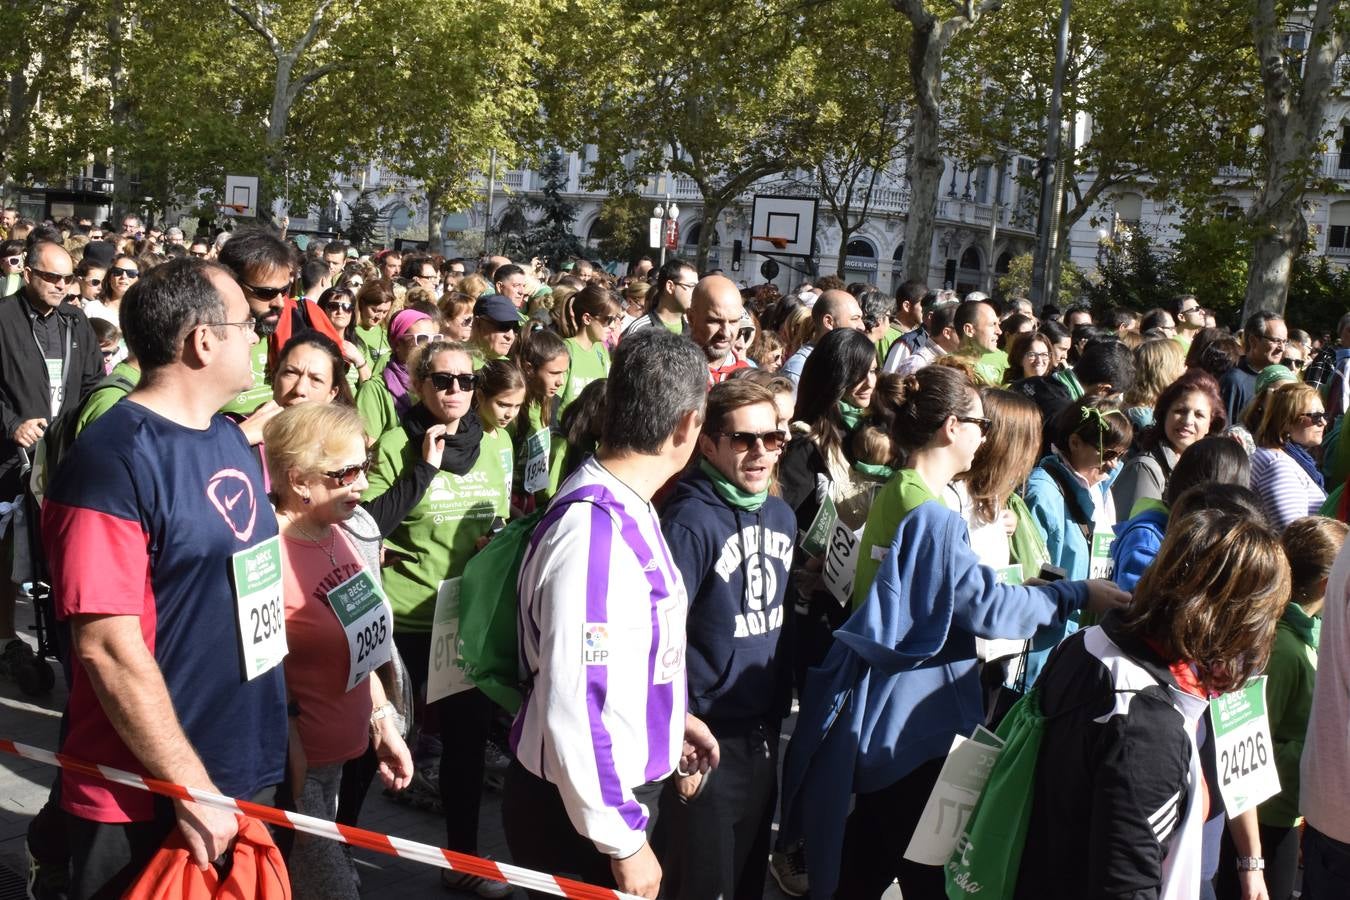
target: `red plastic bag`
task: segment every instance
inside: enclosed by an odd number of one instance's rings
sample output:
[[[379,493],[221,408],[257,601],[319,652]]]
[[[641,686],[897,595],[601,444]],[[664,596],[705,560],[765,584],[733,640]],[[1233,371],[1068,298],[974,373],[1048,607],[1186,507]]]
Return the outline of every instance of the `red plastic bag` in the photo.
[[[185,839],[180,829],[174,829],[138,879],[124,895],[124,900],[270,900],[291,900],[291,890],[286,866],[266,827],[256,819],[240,816],[238,835],[232,849],[232,864],[223,882],[213,866],[201,871],[192,860]]]

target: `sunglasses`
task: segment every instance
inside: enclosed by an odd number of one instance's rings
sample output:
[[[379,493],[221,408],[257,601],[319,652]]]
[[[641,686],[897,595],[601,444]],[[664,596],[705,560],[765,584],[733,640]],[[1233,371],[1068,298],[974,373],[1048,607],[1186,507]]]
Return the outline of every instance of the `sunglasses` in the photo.
[[[616,315],[596,316],[592,317],[605,327],[609,327],[621,319],[621,315],[615,314]]]
[[[473,373],[456,373],[432,372],[429,376],[430,382],[437,391],[450,392],[453,385],[457,385],[460,392],[469,392],[473,390],[479,377]]]
[[[986,417],[960,416],[956,416],[956,420],[961,423],[972,424],[977,426],[982,436],[987,434],[992,424],[992,420]]]
[[[205,259],[208,255],[208,251],[189,251],[189,255],[194,258],[198,258]]]
[[[135,269],[119,267],[113,267],[108,270],[109,275],[115,277],[123,277],[136,280],[139,276],[139,271]]]
[[[33,274],[38,276],[49,284],[56,285],[58,284],[63,285],[76,283],[77,278],[74,274],[69,275],[30,268],[29,271]]]
[[[1316,412],[1314,413],[1308,413],[1300,414],[1300,419],[1306,419],[1311,425],[1325,425],[1329,418],[1326,412]]]
[[[715,438],[725,437],[729,439],[730,445],[735,452],[748,452],[758,443],[762,443],[765,450],[771,452],[780,450],[787,443],[787,435],[779,430],[761,433],[747,432],[718,432],[710,435]]]
[[[255,286],[241,281],[240,285],[260,299],[264,301],[270,301],[287,294],[290,289],[290,285],[278,287],[265,287]]]
[[[22,256],[12,256],[4,258],[4,262],[11,267],[19,267],[22,263]]]
[[[98,278],[88,278],[90,279],[85,279],[87,284],[91,286],[97,287],[101,285],[104,279]]]
[[[351,312],[354,308],[354,304],[349,301],[329,301],[323,304],[323,308],[330,311]]]
[[[404,335],[402,339],[410,342],[415,346],[424,346],[428,344],[441,343],[444,339],[444,335],[437,333],[422,333],[413,335]]]
[[[359,464],[350,465],[338,470],[321,472],[327,477],[335,479],[340,486],[349,486],[355,482],[359,476],[368,473],[372,463],[369,459]]]
[[[1125,451],[1113,449],[1100,452],[1100,461],[1102,465],[1111,465],[1122,457]]]
[[[1302,370],[1305,366],[1307,360],[1301,359],[1290,359],[1286,358],[1282,362],[1293,370]]]
[[[500,323],[495,321],[491,323],[492,330],[499,333],[503,333],[509,331],[515,333],[520,333],[520,323]]]

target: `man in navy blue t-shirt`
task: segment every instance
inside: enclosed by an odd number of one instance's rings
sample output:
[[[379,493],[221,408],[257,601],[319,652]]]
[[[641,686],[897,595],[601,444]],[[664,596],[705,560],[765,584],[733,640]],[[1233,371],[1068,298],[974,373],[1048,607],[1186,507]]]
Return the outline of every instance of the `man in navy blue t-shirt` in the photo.
[[[217,264],[182,258],[152,269],[127,293],[121,316],[125,339],[142,367],[140,386],[82,433],[56,472],[43,513],[43,533],[59,615],[72,627],[72,678],[63,752],[92,762],[142,772],[159,779],[237,797],[251,797],[281,780],[287,731],[281,659],[285,652],[276,521],[264,493],[258,465],[238,427],[216,411],[252,383],[250,350],[257,340],[247,301],[227,270]],[[236,815],[188,802],[170,801],[65,771],[60,795],[72,839],[72,897],[115,896],[131,883],[175,824],[184,834],[197,864],[204,867],[227,850],[237,830]]]

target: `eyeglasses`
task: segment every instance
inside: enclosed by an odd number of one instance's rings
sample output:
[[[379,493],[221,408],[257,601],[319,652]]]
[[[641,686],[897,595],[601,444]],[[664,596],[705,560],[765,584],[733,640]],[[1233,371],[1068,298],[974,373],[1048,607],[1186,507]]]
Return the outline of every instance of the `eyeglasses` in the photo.
[[[991,419],[984,417],[962,416],[955,416],[956,420],[961,423],[977,425],[982,435],[986,435],[992,424]]]
[[[1046,352],[1039,352],[1029,351],[1024,355],[1024,359],[1029,359],[1035,361],[1048,361],[1052,356]]]
[[[766,451],[773,452],[780,450],[787,441],[787,435],[779,429],[763,433],[743,432],[718,432],[710,435],[715,438],[725,437],[729,439],[730,445],[735,452],[749,452],[757,443],[761,443]]]
[[[1269,344],[1276,346],[1283,346],[1288,343],[1288,338],[1274,338],[1264,335],[1258,335],[1259,338]]]
[[[119,267],[113,267],[108,270],[108,274],[113,277],[122,277],[132,279],[136,279],[140,276],[138,269]]]
[[[355,482],[359,476],[367,473],[371,466],[372,462],[368,459],[359,464],[350,465],[338,470],[321,472],[324,476],[335,479],[340,486],[349,486]]]
[[[352,312],[354,308],[354,304],[349,301],[329,301],[321,305],[323,309],[331,311],[348,312]]]
[[[688,289],[692,289],[697,286],[697,282],[692,282],[674,281],[670,284],[674,287],[679,287]]]
[[[1323,411],[1300,414],[1300,419],[1306,419],[1312,425],[1325,425],[1328,421],[1328,417],[1327,413]]]
[[[749,343],[755,338],[755,329],[748,327],[746,328],[741,328],[737,333],[739,340],[744,343]]]
[[[239,281],[240,285],[247,290],[263,301],[271,301],[289,292],[290,288],[290,284],[279,287],[264,287],[252,285],[245,282]]]
[[[29,271],[33,274],[38,276],[43,280],[52,285],[64,285],[74,283],[77,279],[76,275],[50,272],[36,269],[30,267]]]
[[[208,251],[189,251],[189,255],[194,258],[200,258],[205,259],[208,255]]]
[[[420,333],[418,334],[403,335],[402,339],[410,342],[415,346],[423,346],[428,344],[441,343],[444,339],[444,335],[437,333]]]
[[[1182,309],[1178,311],[1178,315],[1186,315],[1192,313],[1197,313],[1201,312],[1202,308],[1197,305],[1192,307]]]
[[[429,380],[437,391],[450,392],[453,385],[457,385],[460,392],[468,392],[473,390],[476,385],[478,377],[475,373],[456,373],[432,372],[429,376]]]
[[[239,322],[207,323],[202,323],[210,327],[222,327],[226,326],[239,328],[246,334],[254,334],[257,330],[257,321],[253,319],[248,319],[250,320]]]

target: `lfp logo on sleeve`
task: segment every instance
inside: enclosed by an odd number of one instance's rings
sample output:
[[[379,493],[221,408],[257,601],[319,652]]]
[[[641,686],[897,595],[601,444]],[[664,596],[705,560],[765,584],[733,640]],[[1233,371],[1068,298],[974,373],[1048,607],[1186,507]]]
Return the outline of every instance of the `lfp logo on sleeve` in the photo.
[[[583,657],[585,665],[606,665],[609,656],[608,645],[608,632],[606,623],[585,623]]]

